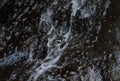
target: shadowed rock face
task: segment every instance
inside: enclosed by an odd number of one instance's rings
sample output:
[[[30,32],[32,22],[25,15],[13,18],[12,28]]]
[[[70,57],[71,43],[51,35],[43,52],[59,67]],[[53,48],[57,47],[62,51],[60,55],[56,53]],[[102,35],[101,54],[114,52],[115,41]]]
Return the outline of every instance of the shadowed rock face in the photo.
[[[99,0],[95,1],[91,0],[80,0],[82,1],[76,0],[39,0],[1,0],[0,3],[0,77],[0,81],[41,81],[120,81],[120,64],[119,66],[120,59],[119,55],[120,47],[119,48],[120,40],[120,34],[119,36],[120,28],[120,1],[118,0]]]

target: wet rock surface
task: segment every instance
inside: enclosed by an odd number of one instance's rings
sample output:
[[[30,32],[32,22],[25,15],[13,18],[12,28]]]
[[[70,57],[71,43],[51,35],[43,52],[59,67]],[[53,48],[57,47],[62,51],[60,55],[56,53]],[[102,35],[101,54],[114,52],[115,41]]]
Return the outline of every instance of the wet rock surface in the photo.
[[[33,0],[1,0],[0,3],[0,81],[119,81],[120,79],[120,10],[120,0],[95,0],[97,1],[91,0]]]

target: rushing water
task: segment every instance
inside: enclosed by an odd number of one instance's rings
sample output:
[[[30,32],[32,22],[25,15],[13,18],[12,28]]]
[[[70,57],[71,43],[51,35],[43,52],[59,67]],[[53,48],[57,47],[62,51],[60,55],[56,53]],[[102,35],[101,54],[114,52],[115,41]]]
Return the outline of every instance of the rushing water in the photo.
[[[112,7],[115,2],[108,0],[95,0],[97,1],[91,0],[4,0],[0,2],[0,81],[120,81],[119,73],[120,75],[120,58],[119,47],[120,41],[119,34],[120,30],[119,19],[118,14],[114,14],[111,10],[113,10]]]

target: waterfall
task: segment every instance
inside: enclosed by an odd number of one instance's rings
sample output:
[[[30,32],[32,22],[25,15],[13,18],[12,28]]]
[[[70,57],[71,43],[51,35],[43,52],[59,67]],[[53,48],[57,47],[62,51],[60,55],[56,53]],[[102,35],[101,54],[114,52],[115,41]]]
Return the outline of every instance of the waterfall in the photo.
[[[103,70],[111,65],[106,65],[107,61],[104,59],[110,58],[110,63],[112,58],[113,61],[112,54],[108,55],[105,49],[109,47],[109,45],[107,46],[109,39],[104,42],[104,38],[108,38],[104,35],[102,40],[101,32],[106,34],[107,28],[105,29],[103,25],[105,24],[107,17],[106,19],[107,10],[111,4],[110,0],[67,0],[25,0],[27,1],[21,0],[17,0],[12,2],[8,4],[9,0],[5,0],[0,3],[0,10],[2,11],[0,15],[1,20],[0,21],[0,26],[2,26],[0,29],[0,54],[1,52],[0,61],[0,71],[3,71],[0,75],[9,69],[11,70],[6,75],[7,78],[0,78],[0,80],[13,81],[104,81],[104,77],[106,77],[104,72],[109,73],[109,70]],[[4,5],[7,5],[7,7],[10,7],[10,10],[5,7]],[[8,10],[8,13],[7,13],[3,10]],[[2,18],[1,14],[6,17]],[[12,7],[11,4],[15,4]],[[104,44],[99,44],[99,42],[102,43]]]
[[[101,5],[102,6],[105,6],[104,10],[100,13],[98,14],[102,14],[103,13],[104,15],[99,15],[99,16],[104,18],[106,10],[109,6],[110,1],[107,1],[103,4],[99,4],[102,3],[102,0],[98,0],[94,2],[86,0],[71,0],[71,2],[67,1],[69,2],[63,3],[66,5],[62,5],[65,7],[63,8],[60,4],[61,1],[54,0],[54,2],[47,8],[45,12],[41,14],[39,25],[39,29],[44,29],[42,30],[46,32],[47,40],[49,41],[45,44],[47,44],[47,56],[42,60],[36,62],[41,64],[38,67],[37,65],[33,66],[35,68],[32,68],[34,71],[30,76],[28,80],[29,81],[37,81],[39,77],[43,75],[45,72],[49,71],[53,68],[60,68],[64,67],[64,65],[58,66],[57,63],[63,54],[64,50],[66,50],[71,40],[73,39],[74,35],[72,32],[73,28],[74,20],[75,15],[77,15],[77,11],[80,11],[81,13],[81,14],[79,13],[78,19],[80,19],[91,18],[91,17],[96,15],[96,14],[99,10],[97,9],[101,9]],[[51,19],[55,16],[53,15],[57,16],[61,16],[65,11],[64,9],[67,9],[72,2],[72,7],[71,12],[72,10],[71,14],[69,11],[70,16],[70,20],[69,20],[70,25],[69,28],[66,24],[66,22],[68,23],[68,21],[66,21],[64,21],[64,17],[63,15],[63,20],[57,19],[54,22],[53,19]],[[89,77],[90,77],[89,81],[102,81],[101,75],[99,73],[93,73],[94,71],[94,69],[90,69],[92,70],[88,72],[90,73]],[[88,21],[89,22],[84,24],[90,24],[91,28],[96,22],[97,21],[91,21],[94,20],[94,16],[93,19],[91,19]],[[61,11],[57,13],[59,14],[54,14],[58,12],[57,11],[55,11],[53,10],[53,6],[58,6],[56,5],[60,5],[60,7],[58,7],[58,11],[60,10]],[[82,81],[87,81],[85,77],[84,77]],[[58,25],[59,21],[60,22],[62,21],[61,25]],[[100,25],[98,28],[98,32],[100,29]],[[69,15],[65,15],[66,18]],[[95,41],[97,41],[97,36],[96,39]],[[95,76],[98,75],[100,75],[100,76]],[[63,81],[65,80],[63,79],[62,79]],[[67,30],[65,29],[68,28]],[[98,8],[99,6],[100,8]],[[48,29],[49,27],[49,31]],[[89,30],[88,32],[90,32]],[[79,34],[81,34],[80,32]],[[92,74],[94,75],[91,75]],[[98,78],[100,79],[97,79]]]

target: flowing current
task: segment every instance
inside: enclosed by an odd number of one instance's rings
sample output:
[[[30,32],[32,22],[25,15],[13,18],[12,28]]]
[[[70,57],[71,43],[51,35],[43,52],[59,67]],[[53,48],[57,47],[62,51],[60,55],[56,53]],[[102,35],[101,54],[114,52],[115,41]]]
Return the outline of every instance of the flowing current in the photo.
[[[4,55],[0,59],[0,71],[1,71],[0,75],[3,73],[7,72],[9,73],[2,76],[5,78],[1,78],[0,81],[57,81],[107,81],[110,79],[106,78],[109,74],[107,69],[112,66],[107,65],[108,58],[112,63],[113,58],[113,54],[109,53],[106,49],[105,45],[108,45],[101,41],[99,45],[99,42],[101,38],[101,33],[104,29],[103,22],[106,22],[106,16],[108,7],[109,8],[111,1],[109,0],[52,0],[42,0],[44,1],[36,0],[18,0],[9,2],[9,0],[5,0],[0,3],[1,12],[5,5],[10,6],[10,4],[14,4],[14,8],[13,12],[7,12],[9,13],[13,13],[8,16],[9,17],[7,21],[11,22],[6,22],[1,18],[2,26],[0,32],[0,53]],[[109,29],[108,32],[112,32]],[[8,23],[5,25],[3,24]]]

